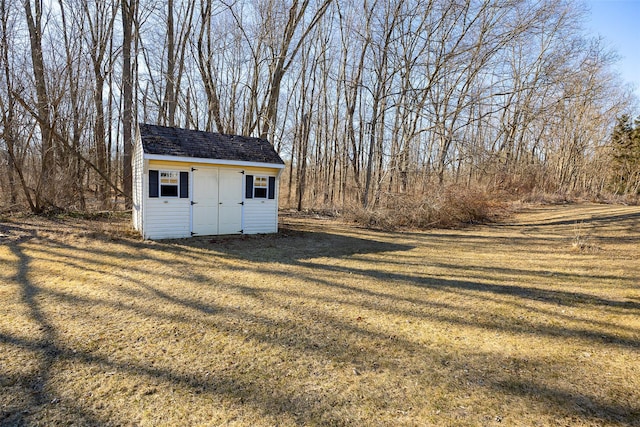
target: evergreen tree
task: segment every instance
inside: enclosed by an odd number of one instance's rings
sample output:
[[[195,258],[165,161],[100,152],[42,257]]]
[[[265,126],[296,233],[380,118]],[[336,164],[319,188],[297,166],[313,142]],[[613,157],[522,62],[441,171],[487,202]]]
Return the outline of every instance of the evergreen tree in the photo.
[[[620,194],[640,194],[640,116],[637,117],[633,123],[628,115],[624,115],[618,118],[611,137],[611,144],[613,152],[613,168],[614,166],[613,180],[614,190]]]

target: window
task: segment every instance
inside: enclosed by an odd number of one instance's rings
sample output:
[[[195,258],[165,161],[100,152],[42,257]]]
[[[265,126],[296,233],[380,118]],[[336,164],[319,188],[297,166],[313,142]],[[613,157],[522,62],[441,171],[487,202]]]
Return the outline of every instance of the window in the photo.
[[[254,179],[254,198],[267,198],[267,190],[268,188],[267,177],[261,176],[256,176]]]
[[[178,171],[167,171],[149,170],[149,198],[165,197],[170,198],[174,197],[187,198],[189,197],[189,176],[188,172]]]
[[[179,172],[175,171],[160,171],[160,197],[178,197],[179,179]]]
[[[246,175],[245,182],[245,199],[262,198],[275,199],[276,185],[276,178],[273,176],[260,176]]]

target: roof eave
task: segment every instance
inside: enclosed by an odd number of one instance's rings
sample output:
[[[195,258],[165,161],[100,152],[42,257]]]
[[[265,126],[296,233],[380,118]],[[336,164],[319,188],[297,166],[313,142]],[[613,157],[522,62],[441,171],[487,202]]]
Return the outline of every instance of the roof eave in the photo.
[[[170,161],[174,161],[192,163],[199,163],[210,164],[225,165],[249,167],[258,167],[269,168],[284,169],[286,165],[278,163],[256,162],[246,161],[215,159],[191,157],[174,156],[168,155],[163,155],[144,153],[143,158],[149,160]]]

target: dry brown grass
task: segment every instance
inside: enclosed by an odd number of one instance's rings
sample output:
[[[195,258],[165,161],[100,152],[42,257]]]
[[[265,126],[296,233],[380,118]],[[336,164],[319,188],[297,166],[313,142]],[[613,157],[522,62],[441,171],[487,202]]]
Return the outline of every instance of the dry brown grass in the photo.
[[[143,242],[122,234],[126,227],[120,220],[5,218],[0,228],[0,425],[410,425],[465,426],[523,425],[554,426],[640,425],[640,208],[593,205],[540,207],[520,214],[508,222],[459,230],[406,233],[374,232],[327,220],[287,219],[283,233],[272,236]],[[595,250],[575,250],[576,223]]]

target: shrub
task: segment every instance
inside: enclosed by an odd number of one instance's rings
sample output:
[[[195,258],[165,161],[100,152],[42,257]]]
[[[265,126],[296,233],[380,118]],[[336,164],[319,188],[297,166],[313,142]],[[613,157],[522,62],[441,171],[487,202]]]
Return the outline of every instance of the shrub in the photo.
[[[419,196],[406,194],[387,194],[377,207],[367,209],[353,206],[345,210],[344,217],[368,228],[391,230],[402,228],[416,228],[420,229],[435,228],[449,228],[490,221],[504,211],[504,205],[491,199],[485,190],[477,188],[461,188],[454,185],[440,188],[433,192]]]

